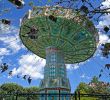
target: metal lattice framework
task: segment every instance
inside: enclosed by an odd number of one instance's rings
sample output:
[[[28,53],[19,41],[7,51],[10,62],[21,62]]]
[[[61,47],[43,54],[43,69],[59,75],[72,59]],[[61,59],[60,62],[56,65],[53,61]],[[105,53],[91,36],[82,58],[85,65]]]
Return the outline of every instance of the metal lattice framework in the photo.
[[[97,31],[94,26],[92,22],[87,19],[86,17],[75,11],[71,9],[66,9],[58,6],[54,7],[50,7],[47,6],[43,7],[37,7],[31,11],[27,14],[25,16],[22,21],[21,26],[20,33],[20,37],[22,40],[24,45],[30,50],[37,55],[43,58],[47,57],[46,56],[45,51],[46,47],[53,46],[57,47],[58,49],[62,50],[63,53],[65,58],[64,59],[66,64],[73,63],[78,63],[86,60],[92,56],[93,56],[94,52],[95,52],[98,41],[98,36]],[[26,35],[28,31],[29,33],[29,28],[24,26],[26,25],[30,27],[33,26],[38,28],[38,33],[36,33],[38,37],[35,39],[31,39],[28,37],[23,37],[23,35]],[[52,15],[56,18],[57,18],[57,21],[55,22],[49,19],[49,16]]]

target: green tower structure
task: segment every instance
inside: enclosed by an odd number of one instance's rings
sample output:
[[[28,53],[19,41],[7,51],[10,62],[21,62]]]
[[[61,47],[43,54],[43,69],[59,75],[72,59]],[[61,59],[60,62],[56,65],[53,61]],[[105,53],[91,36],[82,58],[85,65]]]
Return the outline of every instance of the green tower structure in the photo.
[[[67,94],[67,93],[69,94],[71,89],[70,86],[69,80],[68,80],[66,71],[66,67],[64,61],[64,56],[62,52],[62,51],[55,47],[51,46],[47,48],[46,49],[46,65],[44,69],[44,78],[41,82],[40,84],[41,90],[40,89],[41,93],[51,94],[53,93],[53,97],[52,95],[49,99],[49,100],[53,100],[51,99],[54,98],[54,100],[59,100],[58,98],[60,98],[60,100],[66,100],[70,100],[70,98],[65,96],[57,97],[60,95],[55,96],[57,95],[54,95],[55,94]],[[41,98],[43,98],[42,96]]]
[[[29,11],[23,18],[21,22],[20,37],[24,45],[31,51],[35,54],[42,58],[46,59],[46,64],[44,68],[44,79],[41,80],[40,85],[41,90],[40,91],[41,95],[43,93],[47,94],[51,93],[56,94],[66,94],[71,92],[71,89],[69,81],[67,77],[66,67],[65,64],[70,64],[79,63],[88,59],[93,56],[94,53],[97,47],[98,39],[99,41],[97,31],[94,26],[93,24],[86,16],[82,15],[76,11],[75,10],[63,8],[59,6],[55,6],[53,7],[49,6],[46,6],[42,7],[37,7]],[[40,97],[40,99],[38,100],[70,100],[70,96],[56,96],[55,95],[48,97],[50,96]]]

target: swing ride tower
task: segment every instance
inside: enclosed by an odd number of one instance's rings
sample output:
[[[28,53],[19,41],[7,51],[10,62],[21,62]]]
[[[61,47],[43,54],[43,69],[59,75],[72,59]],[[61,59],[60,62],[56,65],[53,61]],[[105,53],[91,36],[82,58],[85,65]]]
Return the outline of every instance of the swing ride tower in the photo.
[[[41,88],[40,93],[47,93],[45,94],[52,93],[56,93],[60,94],[65,93],[65,94],[70,93],[71,89],[69,81],[67,77],[66,68],[65,64],[70,64],[79,63],[84,61],[92,57],[96,49],[98,41],[98,36],[97,31],[94,26],[92,22],[87,18],[78,13],[74,10],[70,9],[66,9],[58,6],[50,7],[51,6],[46,6],[44,7],[37,7],[31,11],[28,12],[23,18],[21,24],[20,33],[20,37],[24,45],[31,51],[35,54],[42,58],[46,59],[46,64],[44,70],[44,79],[41,80],[40,87]],[[59,97],[53,95],[52,97],[41,97],[40,100],[51,100],[69,100],[71,99],[67,96],[63,97],[64,96]]]

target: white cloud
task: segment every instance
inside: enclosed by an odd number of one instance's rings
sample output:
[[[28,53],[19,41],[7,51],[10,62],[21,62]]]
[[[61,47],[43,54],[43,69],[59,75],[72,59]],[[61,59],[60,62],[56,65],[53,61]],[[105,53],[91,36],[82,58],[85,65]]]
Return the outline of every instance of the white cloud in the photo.
[[[105,34],[99,33],[99,44],[101,44],[104,43],[102,44],[109,42],[110,42],[110,38]]]
[[[77,64],[75,64],[73,68],[74,70],[79,68],[80,66]]]
[[[86,60],[86,61],[75,64],[66,64],[67,71],[68,70],[77,70],[78,69],[83,65],[90,61],[90,59]]]
[[[97,26],[97,28],[103,28],[105,26],[109,26],[110,24],[110,14],[103,14],[105,15],[100,18],[101,20]],[[101,9],[110,8],[110,0],[106,0],[100,4],[102,5],[101,8]],[[110,9],[109,10],[110,12]]]
[[[10,40],[5,41],[5,42],[12,51],[14,53],[18,52],[20,49],[24,48],[21,42],[20,41],[19,37],[20,36],[16,35],[8,38],[10,38]],[[13,41],[14,40],[16,41]]]
[[[69,70],[75,70],[79,68],[80,67],[79,64],[66,64],[66,68]]]
[[[103,6],[101,6],[101,9],[108,8],[110,7],[110,0],[106,0],[103,2],[102,3]]]
[[[106,14],[99,19],[102,20],[98,22],[100,23],[95,27],[101,29],[105,26],[108,26],[109,28],[110,22],[110,14]]]
[[[11,26],[10,27],[9,32],[7,29],[5,32],[5,29],[1,31],[5,34],[0,34],[0,40],[1,44],[5,46],[9,51],[10,49],[10,54],[12,54],[17,53],[20,49],[24,48],[23,44],[22,44],[18,34],[19,33],[18,28]]]
[[[108,26],[109,28],[110,22],[110,14],[104,14],[101,18],[100,16],[100,20],[99,23],[96,27],[100,29],[101,29],[105,26]],[[102,3],[103,6],[101,6],[101,9],[108,8],[110,8],[110,0],[106,0],[103,2]]]
[[[0,23],[0,34],[11,34],[18,33],[19,29],[14,26],[8,25],[7,25]]]
[[[3,57],[4,56],[0,57],[0,65],[2,63]]]
[[[43,70],[43,69],[45,65],[45,60],[33,54],[28,54],[26,55],[22,55],[20,59],[19,60],[19,68],[18,69],[16,68],[13,69],[13,77],[14,75],[18,75],[18,74],[22,76],[24,75],[28,75],[32,77],[30,78],[37,79],[42,79],[43,77],[43,72],[42,74]]]
[[[9,55],[10,51],[6,48],[0,48],[0,56]]]
[[[91,77],[87,76],[85,73],[83,74],[79,77],[86,79],[91,79]]]
[[[108,42],[110,42],[110,38],[106,35],[108,34],[104,34],[104,30],[103,29],[105,26],[110,27],[110,14],[104,14],[100,19],[99,23],[100,24],[96,25],[96,29],[97,27],[99,31],[99,42],[98,46],[100,46],[100,44],[104,44]],[[102,2],[102,6],[103,5],[101,9],[106,8],[108,8],[109,7],[110,9],[110,0],[104,0],[106,1]]]
[[[84,78],[85,78],[85,74],[83,74],[79,77]]]
[[[42,74],[43,68],[45,65],[45,60],[33,54],[28,54],[26,55],[22,55],[18,61],[18,63],[19,67],[17,69],[16,67],[12,69],[13,73],[13,77],[14,76],[19,74],[20,76],[27,75],[31,76],[33,79],[37,79],[41,78],[39,79],[43,78],[43,72]],[[4,55],[11,55],[16,53],[20,50],[25,48],[24,47],[20,40],[18,33],[19,34],[18,28],[17,28],[13,26],[6,27],[6,26],[1,25],[0,28],[1,29],[0,40],[1,46],[5,47],[6,48],[1,48],[0,51],[1,51],[0,54],[1,55],[4,57]],[[10,78],[9,75],[8,78]]]

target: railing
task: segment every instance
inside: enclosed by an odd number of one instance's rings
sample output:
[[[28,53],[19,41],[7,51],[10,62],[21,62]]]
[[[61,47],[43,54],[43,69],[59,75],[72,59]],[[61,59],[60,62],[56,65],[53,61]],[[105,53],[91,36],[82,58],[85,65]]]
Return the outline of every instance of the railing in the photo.
[[[110,94],[82,94],[74,92],[76,93],[72,94],[74,93],[66,94],[57,94],[53,93],[49,94],[41,93],[43,94],[39,93],[16,93],[4,94],[0,94],[0,100],[50,100],[49,98],[51,98],[51,100],[105,100],[110,100]]]

